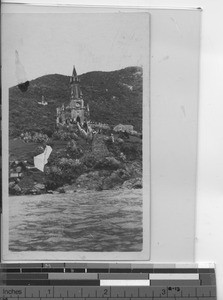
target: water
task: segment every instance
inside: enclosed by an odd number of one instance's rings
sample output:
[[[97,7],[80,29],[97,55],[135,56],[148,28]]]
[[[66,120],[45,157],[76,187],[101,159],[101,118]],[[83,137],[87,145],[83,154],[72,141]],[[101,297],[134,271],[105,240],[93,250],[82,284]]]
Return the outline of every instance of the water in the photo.
[[[93,192],[91,191],[79,193],[30,196],[20,196],[10,197],[10,234],[9,249],[13,251],[120,251],[142,251],[142,190],[109,191]]]

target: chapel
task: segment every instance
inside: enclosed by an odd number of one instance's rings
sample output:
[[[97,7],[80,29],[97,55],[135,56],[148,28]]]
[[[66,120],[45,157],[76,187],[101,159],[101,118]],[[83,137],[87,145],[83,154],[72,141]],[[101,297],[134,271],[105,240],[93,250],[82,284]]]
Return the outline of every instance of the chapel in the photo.
[[[80,80],[77,74],[75,67],[73,67],[73,71],[71,76],[70,79],[70,100],[69,105],[65,106],[64,103],[61,107],[57,108],[57,120],[56,118],[57,125],[64,125],[75,124],[80,123],[78,124],[82,125],[88,120],[89,114],[89,105],[85,106],[84,104],[83,95],[80,86]]]

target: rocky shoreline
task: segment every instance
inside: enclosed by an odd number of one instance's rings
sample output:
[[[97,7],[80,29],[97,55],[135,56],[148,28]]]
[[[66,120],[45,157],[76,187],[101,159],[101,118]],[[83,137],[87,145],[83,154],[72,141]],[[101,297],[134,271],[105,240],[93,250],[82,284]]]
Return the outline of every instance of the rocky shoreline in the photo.
[[[54,190],[47,189],[46,185],[42,183],[35,183],[25,188],[21,188],[18,183],[9,184],[10,195],[29,195],[52,194],[73,193],[81,191],[99,191],[108,190],[131,189],[142,189],[142,177],[138,176],[133,178],[129,178],[129,174],[125,169],[120,169],[115,171],[111,172],[107,170],[93,171],[80,175],[77,179],[75,183],[71,184],[66,184]]]
[[[63,193],[80,190],[90,190],[94,191],[142,188],[142,140],[138,137],[127,137],[122,140],[118,134],[115,138],[106,134],[96,134],[91,142],[82,139],[72,140],[68,141],[66,145],[61,144],[60,140],[53,140],[52,145],[53,151],[43,172],[30,164],[29,161],[14,161],[10,164],[9,195],[35,195],[49,193]]]
[[[135,179],[130,179],[126,181],[121,185],[116,186],[111,189],[104,189],[97,185],[93,188],[89,188],[89,186],[85,187],[81,187],[75,184],[73,185],[65,185],[55,190],[46,190],[45,186],[41,186],[40,188],[40,184],[35,185],[33,189],[27,190],[26,192],[22,192],[18,185],[16,185],[12,188],[14,188],[14,192],[9,194],[15,196],[15,195],[19,196],[24,195],[31,195],[52,194],[62,194],[66,193],[70,194],[78,192],[90,191],[94,191],[115,190],[123,190],[130,189],[128,190],[135,189],[142,189],[142,180],[141,178],[137,178]]]

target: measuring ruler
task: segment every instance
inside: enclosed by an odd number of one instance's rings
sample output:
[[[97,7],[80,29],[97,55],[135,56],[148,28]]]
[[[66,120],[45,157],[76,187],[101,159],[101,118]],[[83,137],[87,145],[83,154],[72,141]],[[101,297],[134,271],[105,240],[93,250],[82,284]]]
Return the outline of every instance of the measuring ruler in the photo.
[[[61,300],[76,299],[82,300],[86,299],[118,299],[134,300],[142,299],[157,300],[162,299],[175,300],[179,299],[186,300],[216,300],[216,282],[214,265],[210,264],[201,265],[195,264],[191,265],[145,264],[83,264],[59,263],[57,264],[1,264],[1,275],[0,300],[7,300],[12,298],[21,300],[26,299],[38,300],[53,299]]]

